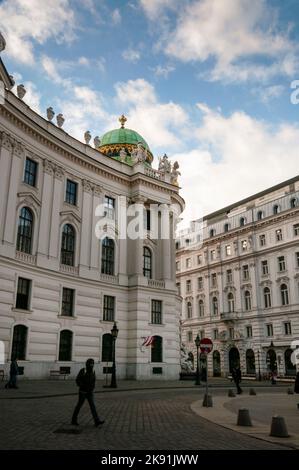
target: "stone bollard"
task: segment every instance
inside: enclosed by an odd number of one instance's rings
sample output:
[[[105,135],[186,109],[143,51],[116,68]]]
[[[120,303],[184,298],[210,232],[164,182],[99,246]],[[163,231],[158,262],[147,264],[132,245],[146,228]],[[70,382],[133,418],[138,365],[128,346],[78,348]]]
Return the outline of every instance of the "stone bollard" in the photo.
[[[271,427],[270,436],[275,437],[289,437],[289,436],[284,418],[280,416],[273,416],[272,419]]]
[[[294,393],[293,389],[289,388],[288,387],[287,394],[291,395],[295,394]]]
[[[250,417],[249,410],[247,409],[239,409],[238,414],[237,425],[240,426],[252,426],[251,418]]]
[[[202,406],[205,407],[213,407],[213,405],[212,396],[208,394],[205,394],[204,397]]]
[[[250,387],[249,394],[250,395],[256,395],[256,393],[255,389],[251,388]]]
[[[231,389],[229,389],[228,393],[228,397],[236,397],[235,392]]]

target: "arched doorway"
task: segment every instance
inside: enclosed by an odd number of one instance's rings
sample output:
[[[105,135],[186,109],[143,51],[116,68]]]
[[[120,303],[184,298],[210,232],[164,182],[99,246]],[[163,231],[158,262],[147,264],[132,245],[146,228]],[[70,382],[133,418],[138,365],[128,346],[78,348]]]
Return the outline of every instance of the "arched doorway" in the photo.
[[[215,350],[213,353],[213,375],[214,377],[218,377],[221,376],[221,364],[220,355],[219,351]]]
[[[277,363],[276,354],[274,350],[275,349],[269,349],[267,352],[266,360],[267,364],[267,367],[269,371],[274,372],[277,370]]]
[[[293,352],[293,350],[289,348],[289,349],[286,350],[284,354],[285,364],[285,374],[287,375],[291,375],[295,376],[296,374],[296,365],[293,364],[291,360],[291,356]]]
[[[229,352],[229,372],[231,373],[234,367],[240,367],[240,357],[238,349],[236,347],[232,347]]]
[[[255,364],[255,357],[254,352],[252,349],[248,349],[246,352],[246,370],[247,374],[254,374],[256,373]]]

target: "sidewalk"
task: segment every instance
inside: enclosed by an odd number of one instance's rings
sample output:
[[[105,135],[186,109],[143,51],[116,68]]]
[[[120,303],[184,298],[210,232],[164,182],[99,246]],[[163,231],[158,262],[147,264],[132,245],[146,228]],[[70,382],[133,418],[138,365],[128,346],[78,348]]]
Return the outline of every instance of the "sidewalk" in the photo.
[[[243,395],[232,398],[220,396],[213,396],[213,407],[209,408],[202,407],[202,400],[194,402],[191,406],[192,410],[201,417],[226,428],[236,431],[240,433],[270,442],[291,447],[295,449],[299,449],[299,409],[296,407],[299,402],[299,394],[287,395],[286,390],[280,389],[276,394],[257,391],[257,396],[250,396],[245,388]],[[276,415],[284,417],[290,438],[280,438],[270,437],[271,419]],[[245,408],[249,410],[250,415],[253,426],[247,427],[237,426],[237,419],[238,409]]]
[[[19,389],[4,389],[5,382],[0,382],[0,400],[9,398],[13,399],[32,398],[43,398],[76,395],[78,391],[74,379],[68,379],[65,380],[61,378],[57,379],[43,380],[28,380],[24,378],[19,380]],[[177,380],[173,381],[155,380],[136,381],[132,380],[118,380],[116,389],[110,387],[110,382],[100,381],[96,383],[95,393],[111,393],[117,391],[140,390],[163,389],[186,389],[201,390],[205,391],[205,381],[200,386],[196,386],[193,381],[188,380],[184,381]],[[209,388],[220,389],[226,390],[234,386],[227,378],[211,378],[209,381]],[[273,388],[269,382],[261,382],[243,381],[241,386],[245,389],[253,387],[258,388]],[[283,384],[275,385],[275,389],[286,389],[291,385]]]

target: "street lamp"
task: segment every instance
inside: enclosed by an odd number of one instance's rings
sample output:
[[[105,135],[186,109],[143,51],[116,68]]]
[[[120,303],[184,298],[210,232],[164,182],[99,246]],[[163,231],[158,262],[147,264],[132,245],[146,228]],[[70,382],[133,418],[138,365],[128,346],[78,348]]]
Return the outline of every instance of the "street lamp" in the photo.
[[[200,381],[199,364],[199,348],[201,340],[200,339],[199,334],[197,334],[197,336],[195,340],[195,344],[197,349],[197,365],[196,376],[196,380],[195,385],[200,385]]]
[[[261,377],[260,362],[260,353],[259,349],[257,353],[258,355],[258,380],[261,381]]]
[[[115,353],[115,345],[118,334],[118,330],[117,326],[115,321],[112,329],[111,332],[111,334],[113,343],[113,347],[112,351],[113,355],[113,361],[112,370],[111,383],[110,387],[113,388],[117,388],[116,379],[116,372]]]

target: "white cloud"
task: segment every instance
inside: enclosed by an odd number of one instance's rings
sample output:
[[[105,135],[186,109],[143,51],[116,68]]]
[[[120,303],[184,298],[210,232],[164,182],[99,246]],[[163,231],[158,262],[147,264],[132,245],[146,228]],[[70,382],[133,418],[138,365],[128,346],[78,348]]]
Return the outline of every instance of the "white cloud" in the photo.
[[[120,24],[122,19],[121,14],[119,10],[120,9],[114,9],[111,15],[112,19],[112,23],[115,25],[116,25]]]
[[[184,0],[140,0],[140,4],[145,13],[150,20],[156,20],[163,14],[165,9],[174,9],[180,4],[181,6]]]
[[[129,62],[135,63],[140,59],[140,55],[139,51],[130,48],[125,50],[124,50],[122,54],[122,57]]]
[[[264,122],[253,118],[245,113],[237,111],[226,117],[219,111],[215,112],[205,105],[198,105],[202,115],[202,121],[194,135],[198,145],[186,153],[176,153],[172,158],[179,161],[182,176],[179,181],[182,187],[181,193],[187,202],[187,208],[184,216],[186,220],[196,219],[200,215],[214,211],[298,174],[299,125],[293,124],[282,124],[276,127],[271,127]]]
[[[162,65],[157,65],[156,67],[152,69],[157,77],[161,77],[168,78],[169,73],[170,73],[175,70],[175,67],[174,67],[170,65],[160,66]]]
[[[261,88],[254,88],[252,91],[253,95],[254,95],[258,96],[261,102],[265,104],[269,103],[272,100],[277,98],[281,96],[285,89],[286,88],[282,85],[274,85],[270,86]]]
[[[188,116],[181,106],[172,102],[164,103],[160,103],[156,95],[154,87],[144,79],[138,79],[116,84],[116,102],[118,106],[123,105],[128,111],[128,127],[135,129],[138,132],[146,139],[153,150],[161,149],[165,151],[180,147],[182,143],[180,134],[183,132],[188,122]]]
[[[40,0],[5,0],[0,6],[0,24],[7,43],[7,51],[16,61],[28,64],[34,64],[34,44],[37,43],[41,44],[45,43],[48,39],[53,38],[57,43],[70,42],[74,39],[75,20],[75,16],[70,5],[69,0],[52,0],[41,4]]]
[[[178,11],[176,27],[169,33],[169,24],[160,40],[160,47],[167,54],[184,62],[204,62],[210,59],[214,60],[213,70],[208,75],[211,80],[243,81],[248,79],[263,80],[278,74],[293,75],[295,71],[299,69],[295,53],[298,48],[288,37],[289,30],[284,33],[278,31],[277,26],[276,10],[270,8],[265,0],[200,0],[184,3]],[[170,6],[168,0],[157,0],[150,2],[141,0],[142,5],[148,17],[153,20],[166,8]],[[268,60],[263,63],[257,63],[257,57]]]

